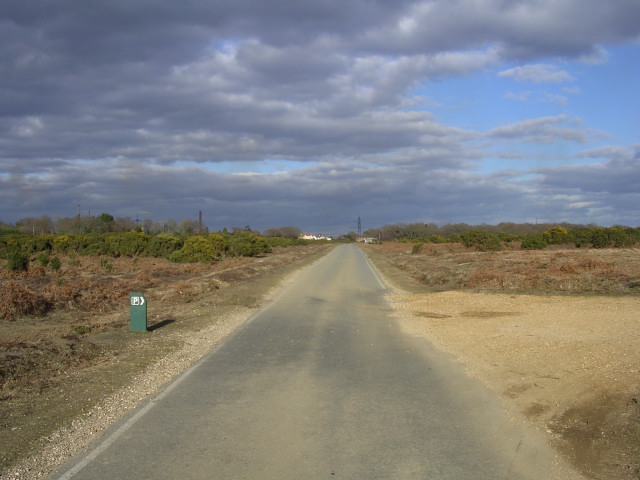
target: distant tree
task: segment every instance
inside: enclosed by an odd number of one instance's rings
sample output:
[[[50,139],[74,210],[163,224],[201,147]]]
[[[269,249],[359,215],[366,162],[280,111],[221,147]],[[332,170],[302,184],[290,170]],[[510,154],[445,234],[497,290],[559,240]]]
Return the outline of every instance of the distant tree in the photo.
[[[136,221],[129,217],[120,217],[114,220],[114,232],[127,232],[132,231],[138,226]]]
[[[112,232],[114,229],[114,217],[107,213],[103,213],[98,216],[95,222],[95,228],[92,230],[97,233]]]
[[[57,219],[55,227],[58,234],[67,234],[80,233],[80,225],[78,221],[77,217],[65,217]]]
[[[277,228],[272,228],[265,230],[262,234],[262,236],[267,237],[275,237],[294,238],[298,238],[302,232],[299,228],[291,226],[285,226]]]
[[[143,232],[148,234],[152,232],[154,223],[151,219],[146,219],[141,222],[142,224]]]
[[[284,226],[279,229],[282,234],[283,237],[288,238],[298,238],[301,234],[302,232],[300,228],[293,226]]]
[[[176,221],[170,218],[165,222],[164,223],[163,228],[163,232],[168,233],[178,233],[179,229],[179,227]]]
[[[45,215],[39,218],[33,218],[29,217],[21,219],[16,223],[16,226],[21,233],[30,234],[45,234],[54,233],[54,226],[53,222],[51,218]]]
[[[114,217],[111,215],[107,213],[102,213],[102,214],[98,216],[98,220],[99,220],[105,223],[109,224],[114,222]]]
[[[342,238],[355,242],[357,238],[357,233],[352,231],[342,236]]]
[[[181,221],[179,225],[178,231],[183,234],[190,234],[198,231],[199,223],[196,221],[186,219],[182,221]]]

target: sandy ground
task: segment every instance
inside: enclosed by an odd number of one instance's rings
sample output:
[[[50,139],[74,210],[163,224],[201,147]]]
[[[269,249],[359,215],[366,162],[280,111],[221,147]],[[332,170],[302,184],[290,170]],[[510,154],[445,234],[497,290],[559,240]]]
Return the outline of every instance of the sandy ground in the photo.
[[[571,463],[588,477],[605,479],[640,478],[640,415],[638,404],[640,389],[640,322],[638,316],[640,301],[637,297],[571,296],[545,296],[451,292],[421,294],[395,293],[388,298],[407,332],[427,338],[438,348],[453,355],[465,365],[470,375],[480,379],[501,396],[507,409],[517,415],[522,415],[548,436],[550,442]]]

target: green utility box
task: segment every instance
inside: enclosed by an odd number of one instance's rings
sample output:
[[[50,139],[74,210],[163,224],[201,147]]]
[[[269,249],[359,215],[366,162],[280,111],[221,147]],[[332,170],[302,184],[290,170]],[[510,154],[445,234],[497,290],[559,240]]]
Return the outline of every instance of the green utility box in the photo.
[[[130,294],[130,331],[147,331],[147,301],[142,293],[132,292]]]

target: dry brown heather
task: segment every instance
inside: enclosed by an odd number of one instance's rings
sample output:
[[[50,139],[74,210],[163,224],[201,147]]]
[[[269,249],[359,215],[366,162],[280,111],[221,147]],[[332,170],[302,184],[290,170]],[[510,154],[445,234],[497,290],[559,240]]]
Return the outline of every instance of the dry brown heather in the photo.
[[[389,297],[402,325],[409,333],[427,338],[438,348],[453,355],[464,364],[470,375],[480,378],[501,397],[506,408],[518,419],[531,423],[544,433],[561,454],[589,479],[640,479],[640,306],[640,249],[587,249],[563,248],[539,251],[508,250],[492,253],[468,251],[458,245],[425,245],[415,255],[411,244],[390,243],[379,246],[370,246],[365,249],[386,278],[403,290]]]

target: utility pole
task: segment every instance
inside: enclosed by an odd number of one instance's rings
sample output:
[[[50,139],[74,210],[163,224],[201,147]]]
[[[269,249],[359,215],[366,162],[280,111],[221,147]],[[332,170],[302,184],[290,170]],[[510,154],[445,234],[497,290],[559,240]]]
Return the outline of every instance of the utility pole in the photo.
[[[362,218],[358,217],[358,227],[357,234],[358,232],[358,237],[361,237],[362,235],[362,230],[361,219]]]

